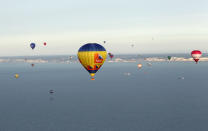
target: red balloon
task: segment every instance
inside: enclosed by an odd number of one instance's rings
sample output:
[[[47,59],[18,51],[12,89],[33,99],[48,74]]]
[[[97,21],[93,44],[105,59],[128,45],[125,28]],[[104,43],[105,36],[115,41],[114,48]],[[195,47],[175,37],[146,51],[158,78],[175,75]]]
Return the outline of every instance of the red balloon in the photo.
[[[44,42],[44,46],[48,45],[46,44],[48,43]]]
[[[108,54],[112,61],[112,58],[115,56],[111,53],[108,53]]]
[[[191,56],[192,56],[196,63],[198,63],[199,60],[202,55],[201,51],[197,50],[195,50],[191,52]]]

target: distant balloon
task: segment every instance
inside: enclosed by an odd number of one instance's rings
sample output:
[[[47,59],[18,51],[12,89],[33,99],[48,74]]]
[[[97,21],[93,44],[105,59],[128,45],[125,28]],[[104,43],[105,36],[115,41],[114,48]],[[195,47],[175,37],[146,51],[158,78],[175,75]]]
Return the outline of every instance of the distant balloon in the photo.
[[[112,53],[108,53],[108,54],[111,59],[112,60],[114,56]]]
[[[31,64],[32,67],[36,66],[34,65],[36,64]]]
[[[107,53],[105,49],[102,45],[95,43],[90,43],[86,44],[81,47],[80,48],[78,52],[78,58],[80,62],[86,70],[90,73],[91,77],[91,80],[95,80],[94,78],[95,74],[101,67],[104,63],[106,59],[107,55]]]
[[[71,61],[73,57],[71,56],[69,58]]]
[[[32,49],[35,49],[36,46],[35,43],[31,43],[30,46]]]
[[[191,52],[191,55],[196,63],[198,63],[199,60],[202,55],[201,51],[197,50],[195,50]]]
[[[107,41],[103,41],[104,45],[106,42]]]
[[[43,43],[45,47],[47,44],[46,42]]]
[[[16,79],[19,78],[19,74],[15,74],[14,76]]]
[[[139,64],[137,65],[140,70],[142,68],[142,64]]]
[[[170,61],[172,57],[170,56],[167,57],[169,61]]]
[[[54,93],[54,90],[49,90],[49,93],[52,94]]]

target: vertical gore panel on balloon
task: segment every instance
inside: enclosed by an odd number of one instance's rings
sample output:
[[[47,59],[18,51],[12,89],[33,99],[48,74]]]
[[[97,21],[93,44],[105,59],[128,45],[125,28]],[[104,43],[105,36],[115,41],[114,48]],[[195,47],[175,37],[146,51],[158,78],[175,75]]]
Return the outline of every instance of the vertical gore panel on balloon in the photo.
[[[83,66],[84,66],[87,71],[89,65],[90,66],[93,68],[95,67],[93,66],[97,66],[99,67],[105,62],[107,55],[106,51],[80,51],[82,52],[78,52],[78,56],[80,60],[81,61]],[[97,54],[101,56],[103,60],[101,63],[96,63],[95,60],[95,54]],[[89,71],[88,71],[89,73],[91,72]]]

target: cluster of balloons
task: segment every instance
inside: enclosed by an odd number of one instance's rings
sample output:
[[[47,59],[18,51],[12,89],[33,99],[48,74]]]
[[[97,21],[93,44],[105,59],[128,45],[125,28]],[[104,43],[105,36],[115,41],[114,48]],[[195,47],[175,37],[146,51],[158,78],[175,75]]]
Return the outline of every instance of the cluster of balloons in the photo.
[[[198,50],[193,50],[191,53],[191,55],[193,59],[196,63],[197,64],[200,59],[201,55],[202,57],[202,52]],[[168,60],[170,61],[172,57],[171,56],[167,56]]]
[[[30,46],[32,50],[34,50],[36,46],[36,44],[34,43],[30,43]],[[15,74],[14,76],[16,79],[19,78],[19,74]],[[45,46],[48,44],[45,42],[42,44]],[[34,65],[36,64],[31,64],[32,67],[36,66]],[[26,61],[27,61],[26,57],[25,60]]]
[[[33,50],[35,49],[36,45],[35,43],[31,43],[30,46]],[[48,44],[45,42],[42,44],[45,46]]]
[[[101,67],[104,63],[106,59],[107,55],[106,49],[101,45],[96,43],[90,43],[86,44],[81,47],[80,48],[78,52],[78,58],[80,62],[83,66],[89,73],[91,77],[91,80],[95,80],[94,75],[95,77],[95,74]],[[196,63],[198,63],[199,60],[202,55],[201,51],[197,50],[195,50],[191,52],[191,56],[192,56]],[[111,59],[115,56],[113,54],[109,52],[108,54]],[[142,64],[137,64],[138,68],[140,69],[142,68]],[[168,60],[170,61],[172,57],[173,56],[167,56]],[[147,63],[148,66],[152,66],[152,64],[151,63]],[[132,44],[131,46],[133,47],[134,45]],[[104,42],[105,44],[105,41]]]
[[[101,67],[104,63],[106,59],[107,55],[106,49],[101,45],[96,43],[89,43],[80,47],[78,51],[78,58],[83,67],[88,71],[91,77],[91,80],[95,80],[94,75],[95,77],[95,74]],[[196,63],[198,63],[199,60],[202,55],[201,51],[197,50],[195,50],[191,52],[191,56],[192,56]],[[35,43],[31,43],[30,46],[33,50],[35,49],[36,45]],[[108,54],[111,59],[112,60],[114,56],[113,54],[109,52]],[[142,68],[142,64],[137,64],[138,68],[140,69]],[[172,57],[171,56],[167,56],[168,60],[170,61]],[[15,78],[19,78],[19,74],[15,74]],[[149,66],[153,65],[151,63],[147,63],[148,67]],[[44,42],[43,45],[46,46],[47,44],[48,43]],[[70,59],[72,59],[72,56],[70,56]],[[133,43],[131,46],[134,47]],[[105,43],[106,43],[106,41],[102,42]],[[34,66],[34,64],[31,65]]]

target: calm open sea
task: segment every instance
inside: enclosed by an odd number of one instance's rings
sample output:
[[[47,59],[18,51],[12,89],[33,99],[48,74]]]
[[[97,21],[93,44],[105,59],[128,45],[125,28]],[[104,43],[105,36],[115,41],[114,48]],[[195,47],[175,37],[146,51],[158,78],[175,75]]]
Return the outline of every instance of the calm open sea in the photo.
[[[105,63],[101,70],[97,72],[95,81],[91,81],[88,73],[79,63],[67,64],[36,64],[32,68],[30,64],[22,63],[17,64],[7,63],[0,63],[0,131],[208,131],[208,62],[199,62],[199,65],[192,62],[153,62],[151,67],[147,66],[143,61],[143,67],[139,70],[136,63]],[[21,76],[17,79],[13,78],[16,72]],[[50,89],[54,90],[53,94],[48,93]]]

